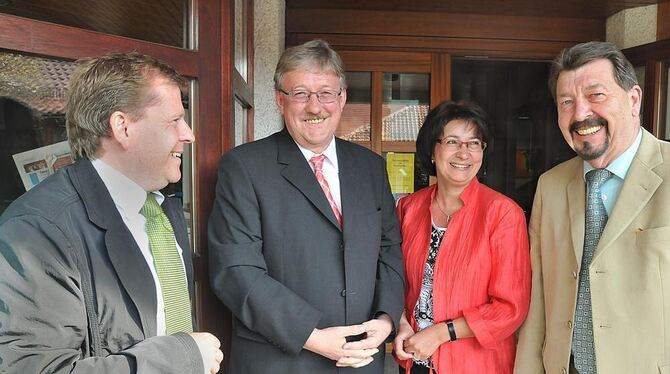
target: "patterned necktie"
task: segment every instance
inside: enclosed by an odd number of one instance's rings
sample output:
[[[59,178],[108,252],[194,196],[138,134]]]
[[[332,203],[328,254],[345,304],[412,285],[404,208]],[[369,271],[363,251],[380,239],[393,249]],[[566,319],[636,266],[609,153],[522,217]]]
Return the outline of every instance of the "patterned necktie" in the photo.
[[[342,225],[342,217],[340,211],[335,202],[330,190],[328,183],[325,178],[322,171],[324,161],[326,157],[325,155],[316,155],[309,160],[314,169],[314,173],[327,199],[340,226]]]
[[[597,373],[593,331],[593,325],[589,268],[599,241],[602,232],[607,222],[608,217],[601,196],[601,185],[611,177],[610,171],[603,169],[590,170],[586,175],[587,185],[585,233],[581,267],[579,277],[579,284],[573,334],[572,351],[574,358],[574,365],[578,372],[582,374]]]
[[[163,298],[166,328],[166,334],[170,335],[179,332],[193,332],[190,300],[186,277],[180,256],[176,246],[175,238],[172,226],[162,209],[150,192],[140,213],[146,217],[146,230],[148,237],[155,268],[159,281]]]

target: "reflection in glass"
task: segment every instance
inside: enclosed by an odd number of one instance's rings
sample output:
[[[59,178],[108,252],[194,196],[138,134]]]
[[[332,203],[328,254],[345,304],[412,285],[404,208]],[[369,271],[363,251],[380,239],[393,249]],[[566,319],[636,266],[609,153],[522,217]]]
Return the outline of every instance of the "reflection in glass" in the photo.
[[[642,94],[643,92],[640,108],[641,108],[640,113],[640,119],[642,124],[644,124],[644,117],[643,119],[644,111],[641,109],[644,108],[644,102],[645,98],[644,95],[645,79],[646,67],[644,65],[640,66],[634,67],[635,73],[638,80],[638,83],[641,88]]]
[[[667,140],[670,140],[670,60],[668,60],[663,63],[664,69],[664,75],[665,80],[664,84],[666,88],[665,93],[661,93],[665,95],[663,99],[665,103],[665,115],[664,122],[661,127],[662,131],[662,137]]]
[[[419,130],[429,110],[430,98],[430,75],[414,73],[385,73],[383,80],[382,133],[382,141],[415,141]]]
[[[43,154],[42,159],[28,165],[29,161],[26,157],[20,162],[21,172],[14,161],[13,155],[62,142],[66,140],[65,120],[64,115],[66,86],[70,75],[75,67],[75,63],[42,58],[24,56],[10,53],[0,52],[0,181],[0,214],[15,199],[27,190],[28,186],[24,186],[21,176],[27,177],[37,183],[42,179],[39,173],[47,175],[63,165],[63,151],[53,151],[51,155]],[[32,170],[39,165],[45,166],[39,170]],[[70,150],[66,146],[65,155]]]
[[[462,59],[454,59],[452,66],[452,95],[454,100],[466,100],[473,101],[482,106],[489,116],[490,138],[485,153],[485,157],[478,178],[485,184],[511,197],[529,214],[539,175],[559,163],[573,157],[574,153],[564,140],[557,124],[556,108],[548,88],[549,63],[543,62],[474,60]]]
[[[234,134],[235,146],[243,144],[247,141],[247,119],[248,109],[244,106],[242,102],[236,98],[234,101]]]
[[[245,81],[247,80],[247,65],[248,61],[247,54],[248,56],[247,47],[247,8],[248,0],[235,0],[234,11],[235,11],[234,34],[234,41],[235,45],[234,58],[235,67],[238,72]]]
[[[347,87],[347,102],[344,108],[339,126],[336,132],[336,136],[351,141],[371,141],[371,136],[370,132],[371,126],[371,73],[367,72],[346,72]]]

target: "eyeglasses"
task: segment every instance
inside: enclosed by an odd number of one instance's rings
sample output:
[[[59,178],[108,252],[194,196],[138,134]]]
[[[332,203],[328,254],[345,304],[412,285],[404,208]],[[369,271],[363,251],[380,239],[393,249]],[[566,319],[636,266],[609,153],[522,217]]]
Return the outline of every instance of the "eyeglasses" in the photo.
[[[482,152],[486,147],[486,143],[478,139],[474,139],[465,141],[461,141],[457,139],[451,138],[437,138],[438,142],[447,148],[451,150],[459,150],[464,144],[468,150],[472,152]]]
[[[311,95],[316,95],[318,101],[323,104],[327,104],[335,102],[341,94],[342,90],[341,89],[338,91],[326,90],[314,92],[303,90],[294,90],[287,92],[279,88],[278,91],[288,96],[291,101],[299,103],[305,103],[309,102]]]

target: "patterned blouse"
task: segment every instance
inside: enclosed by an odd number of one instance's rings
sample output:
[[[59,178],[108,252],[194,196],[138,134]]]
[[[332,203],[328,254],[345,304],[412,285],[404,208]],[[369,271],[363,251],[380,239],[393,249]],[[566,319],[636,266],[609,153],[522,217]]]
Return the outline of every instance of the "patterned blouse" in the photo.
[[[426,264],[425,264],[421,290],[414,309],[414,315],[418,325],[419,331],[427,328],[433,325],[433,271],[440,244],[444,235],[446,228],[437,227],[434,222],[432,225],[431,237]],[[423,360],[413,360],[417,365],[421,365],[426,367],[430,367],[430,358]]]

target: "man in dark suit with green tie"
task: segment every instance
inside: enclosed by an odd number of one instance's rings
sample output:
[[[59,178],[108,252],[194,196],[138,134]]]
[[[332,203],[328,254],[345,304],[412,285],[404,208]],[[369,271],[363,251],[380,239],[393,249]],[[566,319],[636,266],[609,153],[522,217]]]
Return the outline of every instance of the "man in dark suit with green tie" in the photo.
[[[0,373],[108,373],[205,374],[218,372],[222,356],[218,339],[209,333],[195,332],[190,300],[193,292],[191,255],[181,201],[163,196],[159,190],[181,178],[180,165],[184,145],[194,141],[193,133],[185,121],[181,95],[185,81],[170,67],[148,56],[128,52],[82,61],[70,81],[66,112],[69,142],[76,162],[52,175],[11,204],[0,219]]]

